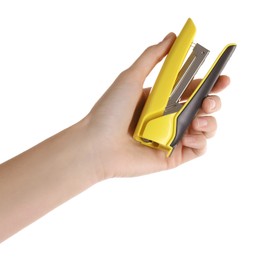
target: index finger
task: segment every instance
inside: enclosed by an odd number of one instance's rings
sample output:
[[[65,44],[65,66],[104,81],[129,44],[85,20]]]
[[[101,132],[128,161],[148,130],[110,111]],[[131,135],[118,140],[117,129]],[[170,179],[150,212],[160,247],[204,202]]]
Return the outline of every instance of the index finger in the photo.
[[[216,82],[212,89],[211,93],[218,93],[225,89],[230,83],[230,79],[229,77],[225,75],[221,75]],[[194,91],[198,85],[200,83],[201,79],[196,79],[192,81],[188,87],[184,92],[182,96],[182,100],[185,100],[189,98]]]

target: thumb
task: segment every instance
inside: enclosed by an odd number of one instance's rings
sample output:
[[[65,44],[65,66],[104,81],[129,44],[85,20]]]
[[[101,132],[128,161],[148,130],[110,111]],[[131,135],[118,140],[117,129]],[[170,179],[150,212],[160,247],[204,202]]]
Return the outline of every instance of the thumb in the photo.
[[[153,45],[147,48],[133,64],[129,69],[129,71],[132,75],[132,78],[141,84],[143,84],[146,78],[158,62],[159,62],[166,56],[174,42],[176,38],[175,34],[171,32],[162,41],[155,45]]]

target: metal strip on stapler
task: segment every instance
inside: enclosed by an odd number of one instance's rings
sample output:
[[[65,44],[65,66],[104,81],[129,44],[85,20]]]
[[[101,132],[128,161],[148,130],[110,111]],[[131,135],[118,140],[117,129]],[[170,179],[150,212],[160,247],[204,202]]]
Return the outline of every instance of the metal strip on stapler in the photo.
[[[225,66],[235,49],[236,44],[232,43],[227,45],[218,56],[205,76],[185,100],[182,97],[186,89],[190,84],[202,64],[210,51],[199,44],[193,44],[193,40],[196,30],[195,23],[189,18],[171,48],[163,64],[159,74],[144,106],[133,135],[134,139],[143,144],[152,148],[162,150],[166,152],[169,157],[175,147],[179,142],[201,106],[204,99],[210,92]],[[188,58],[186,59],[187,54],[192,46],[194,48]]]
[[[169,114],[176,112],[182,107],[182,103],[179,103],[181,97],[183,93],[188,86],[203,63],[209,53],[209,50],[199,44],[196,44],[192,52],[180,71],[177,78],[173,91],[170,97],[169,98],[166,108],[165,107],[164,115]]]

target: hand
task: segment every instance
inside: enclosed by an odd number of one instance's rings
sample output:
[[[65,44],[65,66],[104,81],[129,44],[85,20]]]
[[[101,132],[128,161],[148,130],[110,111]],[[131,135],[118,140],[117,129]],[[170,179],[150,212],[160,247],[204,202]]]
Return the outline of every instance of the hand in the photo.
[[[85,119],[88,133],[90,133],[91,139],[94,144],[94,152],[97,158],[97,162],[101,167],[103,178],[137,176],[145,174],[174,168],[183,163],[196,158],[205,152],[207,139],[214,135],[217,127],[216,120],[213,116],[207,115],[220,109],[221,103],[220,98],[215,95],[211,95],[204,100],[201,108],[198,114],[191,124],[186,133],[169,158],[166,158],[166,154],[161,151],[146,147],[132,139],[132,135],[140,113],[148,95],[150,89],[143,89],[143,83],[148,75],[154,67],[169,51],[175,39],[175,35],[171,32],[163,41],[146,49],[130,68],[120,74],[115,81],[93,108],[89,115]],[[228,85],[230,80],[227,76],[221,76],[215,85],[212,91],[214,93],[222,91]],[[188,96],[197,85],[200,80],[194,80],[184,94],[184,98]]]
[[[164,152],[145,147],[134,140],[132,136],[136,123],[150,89],[143,89],[144,80],[153,68],[168,52],[175,38],[174,34],[170,34],[160,43],[147,49],[130,68],[123,72],[119,76],[86,117],[80,122],[64,130],[32,148],[0,165],[0,242],[7,238],[64,202],[99,181],[112,177],[120,177],[137,176],[149,173],[173,168],[204,153],[206,145],[206,138],[212,137],[216,130],[216,121],[214,117],[206,115],[219,110],[220,106],[220,98],[212,95],[204,100],[201,110],[193,121],[183,138],[175,149],[170,158],[167,158]],[[221,76],[213,88],[214,93],[220,91],[229,83],[229,77]],[[194,81],[187,91],[186,95],[197,85],[199,81]]]

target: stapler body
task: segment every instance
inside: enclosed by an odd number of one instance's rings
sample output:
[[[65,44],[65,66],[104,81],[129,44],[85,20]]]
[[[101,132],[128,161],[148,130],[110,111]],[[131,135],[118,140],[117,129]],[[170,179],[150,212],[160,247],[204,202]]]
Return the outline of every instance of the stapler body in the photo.
[[[196,28],[192,20],[188,19],[179,35],[175,41],[166,58],[154,85],[145,104],[134,133],[134,139],[146,146],[165,151],[169,157],[174,148],[180,140],[201,106],[203,100],[209,93],[235,49],[236,44],[228,44],[219,55],[203,79],[198,85],[189,98],[184,102],[180,99],[183,93],[191,81],[209,53],[209,50],[198,44],[195,45],[192,52],[185,62],[184,61],[189,51],[194,39]]]

